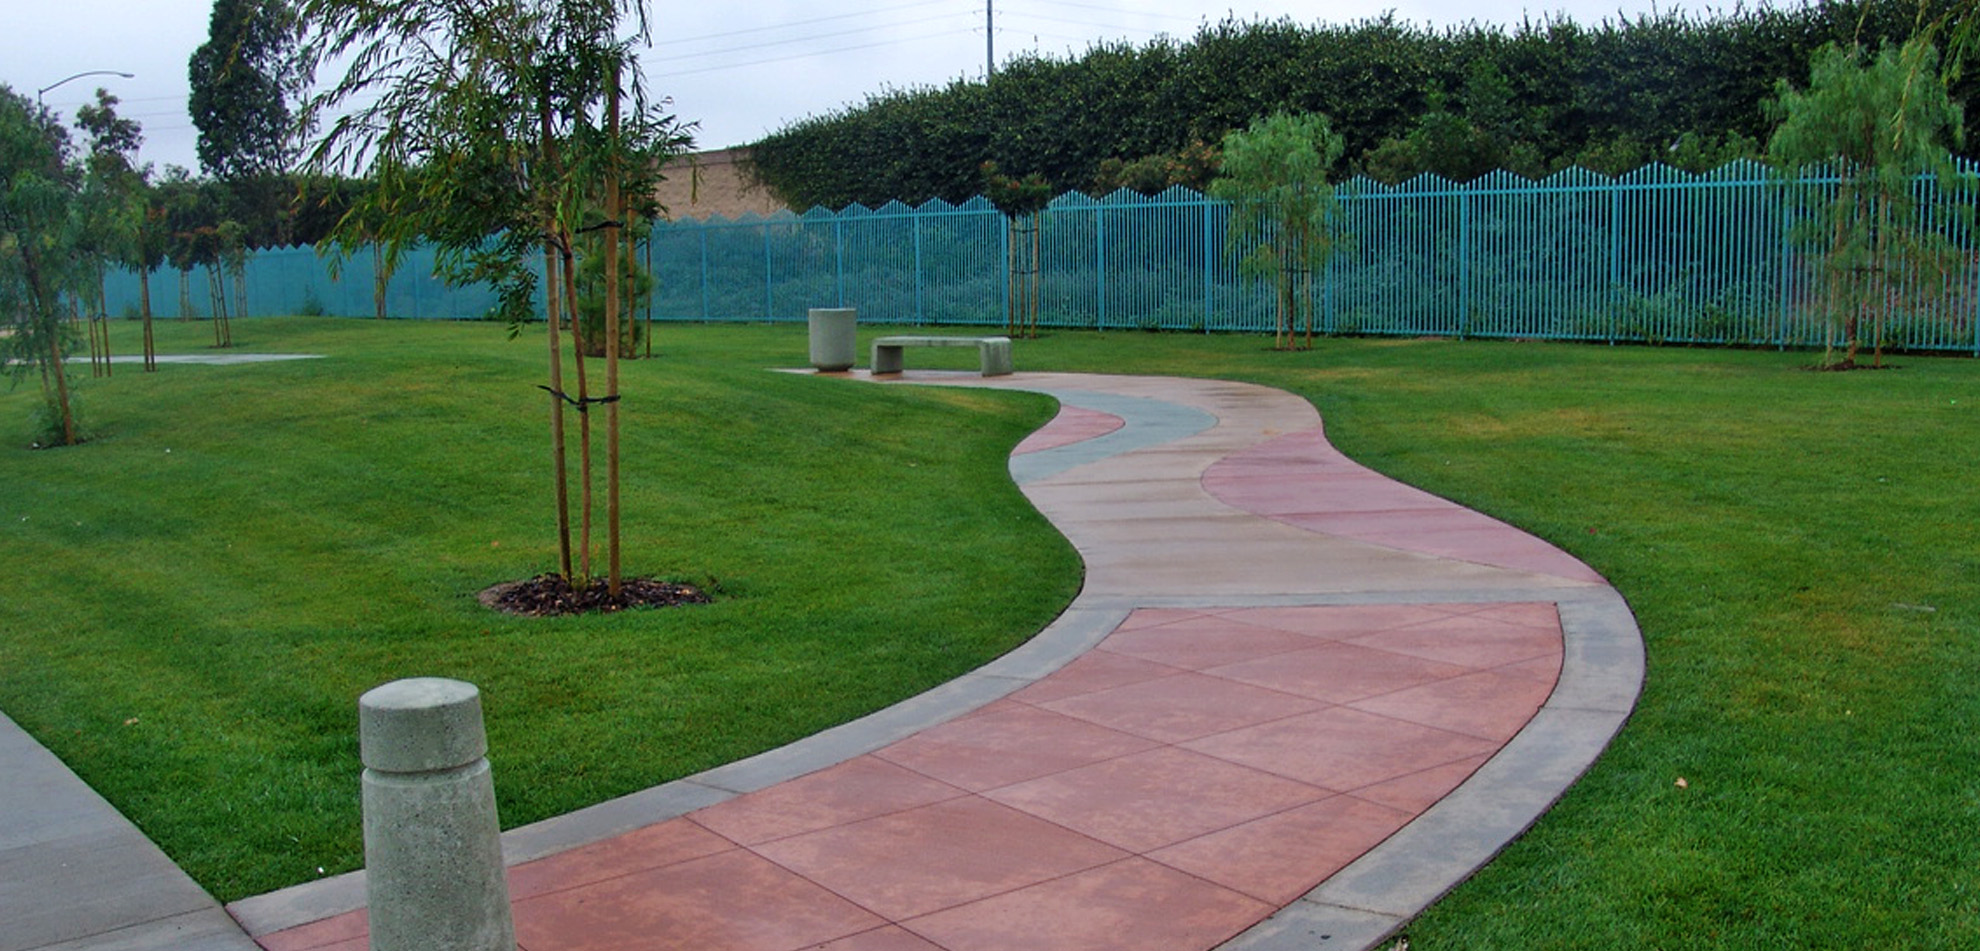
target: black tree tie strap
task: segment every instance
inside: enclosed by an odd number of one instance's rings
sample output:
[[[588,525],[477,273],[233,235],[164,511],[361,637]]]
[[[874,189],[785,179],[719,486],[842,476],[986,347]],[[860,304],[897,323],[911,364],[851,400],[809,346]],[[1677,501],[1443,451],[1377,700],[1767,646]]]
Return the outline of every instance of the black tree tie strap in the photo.
[[[587,413],[591,405],[615,403],[621,400],[620,394],[601,397],[574,398],[560,391],[544,385],[537,385],[537,388],[543,390],[573,407],[580,413]]]

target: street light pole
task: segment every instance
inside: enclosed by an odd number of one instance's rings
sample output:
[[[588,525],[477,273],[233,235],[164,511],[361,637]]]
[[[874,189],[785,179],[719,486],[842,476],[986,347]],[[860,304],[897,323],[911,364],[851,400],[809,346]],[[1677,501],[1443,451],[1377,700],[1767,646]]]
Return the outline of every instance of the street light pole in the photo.
[[[42,104],[42,97],[44,93],[74,80],[90,76],[101,75],[113,75],[128,79],[135,78],[134,74],[126,72],[113,70],[92,70],[77,73],[64,78],[37,90],[37,105]]]

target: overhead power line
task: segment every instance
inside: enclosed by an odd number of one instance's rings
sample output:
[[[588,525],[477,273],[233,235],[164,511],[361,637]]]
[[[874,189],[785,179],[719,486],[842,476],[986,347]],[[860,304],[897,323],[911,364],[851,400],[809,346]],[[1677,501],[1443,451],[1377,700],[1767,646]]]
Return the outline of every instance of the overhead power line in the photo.
[[[871,27],[823,33],[759,43],[657,57],[649,61],[657,63],[696,59],[728,53],[752,51],[872,32]],[[886,25],[891,28],[913,26],[958,17],[959,13],[946,13],[933,16],[895,22]]]
[[[1170,14],[1151,13],[1138,11],[1125,11],[1112,7],[1106,7],[1090,4],[1071,2],[1067,0],[1030,0],[1052,7],[1072,8],[1102,12],[1118,15],[1129,14],[1138,18],[1160,19],[1193,24],[1201,23],[1202,17],[1187,17]]]
[[[656,47],[684,44],[716,39],[723,39],[742,35],[788,29],[853,18],[914,9],[936,5],[952,5],[954,0],[920,0],[918,2],[796,21],[788,21],[770,25],[657,41],[652,45]]]
[[[827,49],[810,51],[772,58],[687,69],[676,69],[654,73],[655,78],[665,78],[749,67],[833,55],[841,53],[924,41],[974,33],[975,29],[963,28],[918,36],[901,38]]]

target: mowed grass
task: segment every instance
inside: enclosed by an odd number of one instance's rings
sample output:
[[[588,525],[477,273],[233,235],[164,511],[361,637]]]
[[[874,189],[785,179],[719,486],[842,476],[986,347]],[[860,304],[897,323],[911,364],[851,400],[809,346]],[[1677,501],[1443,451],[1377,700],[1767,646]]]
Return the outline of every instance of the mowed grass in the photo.
[[[0,702],[158,837],[184,826],[167,848],[224,896],[242,894],[356,861],[354,696],[408,672],[462,675],[487,689],[505,819],[510,825],[781,742],[948,676],[1035,630],[1074,589],[1077,565],[1007,486],[1002,453],[1050,410],[1021,396],[857,387],[760,371],[804,362],[802,327],[663,327],[663,359],[628,370],[651,381],[636,466],[641,569],[724,582],[727,599],[709,609],[551,623],[494,618],[471,604],[477,585],[542,569],[551,559],[536,344],[504,342],[488,327],[253,320],[236,333],[249,346],[334,353],[336,360],[273,367],[181,368],[84,385],[99,443],[45,454],[0,447],[0,551],[17,570],[0,609]],[[1807,354],[1423,340],[1323,340],[1313,353],[1274,353],[1257,337],[1062,332],[1016,345],[1019,368],[1216,376],[1281,386],[1314,400],[1335,443],[1365,464],[1528,528],[1594,565],[1627,595],[1648,641],[1649,674],[1640,708],[1602,760],[1532,832],[1408,929],[1412,948],[1960,948],[1980,946],[1980,485],[1980,362],[1910,356],[1885,373],[1810,374]],[[26,427],[26,391],[0,398],[0,427]],[[747,684],[713,703],[694,693],[727,677]],[[944,628],[927,624],[929,598],[954,607]],[[914,350],[912,366],[974,356]],[[911,637],[878,631],[906,616]]]
[[[108,381],[77,369],[91,443],[30,452],[33,381],[0,396],[0,706],[125,812],[215,895],[226,901],[361,865],[355,699],[368,688],[407,675],[457,676],[482,687],[503,823],[516,826],[695,772],[803,737],[956,677],[1036,634],[1071,598],[1081,581],[1078,558],[1008,481],[1008,450],[1054,412],[1049,399],[1028,395],[874,386],[766,371],[806,361],[804,328],[663,328],[656,359],[625,364],[625,530],[627,571],[706,584],[716,604],[573,619],[517,619],[486,611],[474,599],[481,587],[550,570],[556,558],[540,330],[511,343],[500,325],[274,319],[237,322],[240,349],[324,353],[322,360],[223,367],[165,365],[154,375],[120,364]],[[199,352],[211,341],[205,325],[160,324],[166,351]],[[117,323],[117,350],[135,350],[135,326]]]
[[[1980,364],[1969,358],[1899,357],[1897,371],[1809,373],[1810,354],[1447,341],[1324,340],[1311,354],[1271,353],[1255,338],[1064,334],[1018,348],[1019,366],[1185,374],[1254,380],[1304,394],[1322,410],[1332,442],[1371,467],[1513,522],[1564,547],[1610,578],[1635,610],[1648,647],[1648,678],[1638,710],[1602,760],[1526,837],[1406,930],[1414,949],[1980,948],[1980,388]]]

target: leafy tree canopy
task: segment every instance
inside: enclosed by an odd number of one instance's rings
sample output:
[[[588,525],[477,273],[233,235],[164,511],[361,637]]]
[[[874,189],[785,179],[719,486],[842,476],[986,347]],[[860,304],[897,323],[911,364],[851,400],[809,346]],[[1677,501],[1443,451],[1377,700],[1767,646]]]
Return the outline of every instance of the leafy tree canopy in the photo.
[[[1575,163],[1615,172],[1651,161],[1703,163],[1757,154],[1773,125],[1763,109],[1780,79],[1805,76],[1811,53],[1826,43],[1861,43],[1871,49],[1908,38],[1936,15],[1974,0],[1844,0],[1810,4],[1750,6],[1701,17],[1669,12],[1584,26],[1562,17],[1526,21],[1508,28],[1472,24],[1440,31],[1382,16],[1348,25],[1226,21],[1204,27],[1190,40],[1101,45],[1074,59],[1021,56],[988,81],[884,92],[857,105],[789,125],[750,146],[756,178],[794,208],[968,199],[981,187],[980,164],[992,160],[1013,176],[1041,175],[1058,191],[1128,186],[1150,191],[1188,181],[1199,148],[1274,112],[1326,114],[1344,143],[1335,177],[1361,172],[1395,181],[1428,171],[1464,180],[1495,166],[1538,177]],[[1952,89],[1956,99],[1979,87],[1968,77]]]
[[[0,324],[10,332],[0,336],[0,353],[17,381],[38,370],[49,415],[49,438],[70,445],[80,440],[70,401],[63,359],[70,331],[60,312],[59,297],[76,286],[81,275],[75,250],[78,233],[74,211],[81,178],[65,129],[46,108],[0,84]]]
[[[1313,337],[1311,289],[1313,275],[1323,268],[1334,247],[1336,201],[1327,176],[1345,148],[1324,115],[1275,113],[1223,138],[1222,174],[1210,184],[1210,195],[1232,204],[1227,240],[1231,249],[1242,253],[1241,272],[1272,281],[1279,292],[1278,344],[1287,346],[1302,311],[1306,316],[1307,346]]]
[[[1824,276],[1823,302],[1847,349],[1839,360],[1831,349],[1824,358],[1827,364],[1852,367],[1867,329],[1880,364],[1886,323],[1894,311],[1946,292],[1954,275],[1965,273],[1965,257],[1937,223],[1929,221],[1919,195],[1920,175],[1935,173],[1941,188],[1972,188],[1954,177],[1951,148],[1963,140],[1963,110],[1951,100],[1939,73],[1937,50],[1919,39],[1900,46],[1887,46],[1872,57],[1859,47],[1825,46],[1814,56],[1807,89],[1798,90],[1783,80],[1778,101],[1770,108],[1781,120],[1769,144],[1769,157],[1798,176],[1811,171],[1836,175],[1834,189],[1804,189],[1809,207],[1798,237],[1819,255]]]
[[[189,111],[199,134],[196,148],[201,167],[211,175],[224,180],[269,176],[286,170],[296,156],[298,140],[289,102],[304,92],[312,75],[306,58],[298,54],[299,26],[294,12],[285,0],[215,0],[210,20],[209,39],[194,52],[187,67],[190,86]]]

